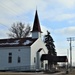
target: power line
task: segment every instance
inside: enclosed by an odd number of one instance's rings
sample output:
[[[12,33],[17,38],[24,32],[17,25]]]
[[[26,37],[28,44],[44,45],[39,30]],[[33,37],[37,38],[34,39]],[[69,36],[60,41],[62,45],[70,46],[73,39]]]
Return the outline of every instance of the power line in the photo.
[[[23,10],[24,12],[25,8],[19,6],[22,4],[18,4],[18,2],[16,0],[12,1],[14,0],[10,1],[12,2],[16,5],[22,9],[20,10]],[[24,18],[26,17],[23,16],[16,16],[18,18],[19,17],[21,21],[22,20],[26,20]]]
[[[2,7],[8,10],[9,11],[10,11],[14,14],[18,14],[16,13],[15,13],[13,9],[12,9],[6,5],[4,4],[0,4],[0,7]],[[11,13],[10,12],[10,14],[11,14]]]
[[[75,41],[75,37],[70,37],[66,39],[68,40],[66,41],[70,41],[70,72],[72,69],[72,41]]]
[[[12,9],[5,4],[0,4],[0,7],[2,7],[6,9],[11,13],[8,14],[12,14],[10,15],[15,14],[17,15],[16,11]],[[19,16],[19,20],[25,20],[23,15],[22,17],[18,15],[18,16],[15,17],[18,18]],[[20,8],[24,10],[22,7]],[[16,4],[18,3],[13,2]],[[12,18],[13,18],[13,17],[12,16]]]
[[[14,14],[17,14],[14,8],[12,10],[11,7],[8,6],[6,3],[1,3],[0,5],[1,5],[1,7],[3,7],[6,8],[7,10],[11,10]],[[16,7],[18,7],[20,10],[24,10],[24,8],[23,7],[20,7],[21,4],[19,5],[19,4],[17,4],[18,2],[15,1],[10,1],[16,5]],[[19,8],[20,7],[20,8]],[[21,8],[21,9],[20,8]]]
[[[12,15],[13,14],[17,14],[15,10],[16,9],[10,9],[12,8],[7,5],[8,4],[3,3],[1,4],[0,2],[0,7],[2,7],[6,9],[12,13],[8,13]],[[11,17],[16,19],[17,17],[19,21],[20,20],[24,21],[25,20],[23,15],[22,17],[18,15],[19,16],[13,17]],[[12,1],[14,4],[15,2],[15,5],[19,6],[16,1]],[[25,9],[21,7],[22,11],[23,10]],[[3,24],[2,23],[2,25],[3,25]],[[5,25],[4,24],[4,26],[5,26]]]
[[[5,25],[6,24],[0,23],[0,25],[5,26],[7,28],[9,27]]]

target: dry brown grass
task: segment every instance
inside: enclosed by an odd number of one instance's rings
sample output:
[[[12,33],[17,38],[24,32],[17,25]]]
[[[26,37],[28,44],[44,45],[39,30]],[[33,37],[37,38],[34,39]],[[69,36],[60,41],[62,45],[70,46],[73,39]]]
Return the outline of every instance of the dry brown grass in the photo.
[[[71,69],[73,70],[67,75],[75,75],[75,69]]]
[[[34,73],[30,73],[20,72],[0,72],[0,75],[34,75]]]
[[[61,74],[46,74],[40,73],[36,72],[38,73],[34,72],[35,73],[29,72],[0,72],[0,75],[63,75]],[[65,75],[75,75],[75,69],[72,69],[71,73],[70,71],[69,74],[62,74]]]

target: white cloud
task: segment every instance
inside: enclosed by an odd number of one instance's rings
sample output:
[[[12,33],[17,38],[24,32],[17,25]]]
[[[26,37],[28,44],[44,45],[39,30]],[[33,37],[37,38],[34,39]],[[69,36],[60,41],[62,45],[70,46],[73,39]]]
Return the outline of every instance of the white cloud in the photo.
[[[47,30],[48,31],[51,33],[53,32],[53,29],[49,28],[45,27],[47,26],[41,25],[42,36],[43,36],[47,34]]]
[[[19,15],[25,13],[27,13],[32,10],[35,10],[37,6],[38,11],[39,10],[44,10],[47,6],[47,1],[39,0],[35,1],[37,0],[30,0],[32,1],[28,0],[6,0],[8,1],[4,0],[0,0],[0,7],[1,13],[11,15]],[[38,10],[38,8],[39,8],[39,9]]]
[[[75,0],[57,0],[58,3],[61,3],[59,4],[66,8],[71,8],[71,9],[75,7]]]
[[[75,0],[47,0],[46,4],[47,3],[46,9],[45,9],[41,12],[41,15],[42,15],[42,19],[46,19],[51,21],[64,21],[64,20],[68,20],[73,18],[75,18],[75,12],[74,12],[74,8],[75,8]],[[43,12],[43,13],[42,13]]]
[[[75,18],[75,14],[58,14],[60,15],[56,15],[53,20],[58,21],[68,20],[71,19]]]
[[[0,0],[0,10],[3,10],[1,12],[11,15],[16,15],[24,13],[26,13],[31,10],[34,9],[35,9],[35,8],[37,4],[36,0],[30,0],[32,1],[28,0]],[[38,2],[39,2],[39,1],[38,0]]]
[[[37,5],[37,9],[40,10],[43,9],[41,10],[45,9],[46,5],[44,1],[43,0],[39,1],[41,0],[35,1],[37,0],[30,0],[32,1],[28,0],[0,0],[0,23],[7,25],[9,25],[10,26],[13,22],[24,21],[22,22],[26,21],[27,22],[29,18],[30,18],[32,17],[27,17],[28,12],[30,12],[34,10],[35,11]],[[42,7],[40,8],[38,9],[38,7]],[[42,4],[43,2],[43,6]]]
[[[28,0],[0,0],[0,15],[1,13],[0,18],[3,19],[1,18],[7,19],[9,17],[15,17],[19,16],[23,14],[25,14],[26,17],[26,14],[32,10],[35,10],[36,9],[36,5],[38,10],[40,14],[40,15],[42,18],[42,20],[45,19],[52,21],[61,21],[71,19],[75,17],[75,14],[71,14],[63,12],[66,11],[64,9],[68,7],[68,6],[70,6],[74,5],[75,7],[74,3],[75,1],[73,0],[46,0],[48,1],[41,0],[35,1],[37,0],[30,0],[32,1]],[[67,7],[65,6],[66,4],[67,6]],[[18,19],[17,17],[16,19]]]
[[[55,35],[56,34],[60,34],[61,36],[61,34],[65,36],[75,36],[75,26],[73,27],[67,27],[59,29],[54,30]]]
[[[5,29],[0,29],[0,39],[7,38],[8,38],[8,35],[7,34],[9,31]]]

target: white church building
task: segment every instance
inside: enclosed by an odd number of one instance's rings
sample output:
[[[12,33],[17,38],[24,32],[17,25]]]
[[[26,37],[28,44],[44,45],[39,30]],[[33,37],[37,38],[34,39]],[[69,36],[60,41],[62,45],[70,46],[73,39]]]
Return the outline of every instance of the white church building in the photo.
[[[45,67],[47,64],[47,62],[45,61],[42,63],[40,59],[42,54],[46,54],[47,53],[47,49],[44,42],[42,41],[41,37],[41,33],[42,33],[38,17],[37,10],[36,10],[33,26],[32,33],[32,37],[20,38],[18,38],[14,39],[16,38],[6,39],[0,39],[0,70],[7,70],[22,71],[31,71],[45,69]]]

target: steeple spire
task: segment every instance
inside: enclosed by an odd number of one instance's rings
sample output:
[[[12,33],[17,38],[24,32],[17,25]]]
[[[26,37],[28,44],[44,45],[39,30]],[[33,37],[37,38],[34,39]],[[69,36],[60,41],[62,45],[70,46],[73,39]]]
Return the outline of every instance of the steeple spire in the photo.
[[[34,20],[32,32],[41,32],[42,33],[40,26],[38,15],[37,10],[36,11]]]

